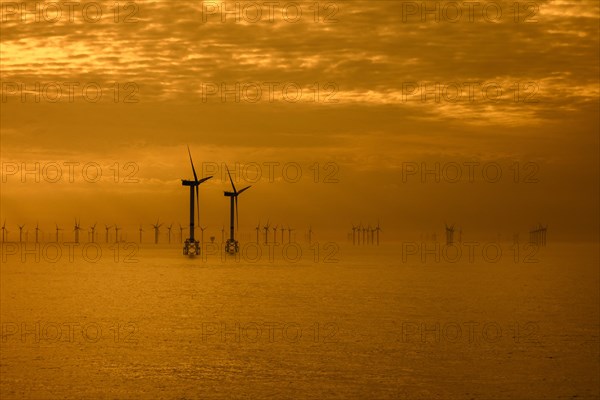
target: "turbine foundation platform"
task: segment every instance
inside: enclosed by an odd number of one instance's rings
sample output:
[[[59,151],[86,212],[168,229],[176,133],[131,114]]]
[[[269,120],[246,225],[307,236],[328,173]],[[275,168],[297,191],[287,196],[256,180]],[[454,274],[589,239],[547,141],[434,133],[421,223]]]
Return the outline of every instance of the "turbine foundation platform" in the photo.
[[[189,239],[186,239],[186,240],[183,247],[183,254],[191,256],[196,255],[200,255],[200,245],[198,241]]]
[[[239,246],[238,241],[230,239],[228,239],[225,245],[225,252],[229,254],[234,254],[238,252],[239,250]]]

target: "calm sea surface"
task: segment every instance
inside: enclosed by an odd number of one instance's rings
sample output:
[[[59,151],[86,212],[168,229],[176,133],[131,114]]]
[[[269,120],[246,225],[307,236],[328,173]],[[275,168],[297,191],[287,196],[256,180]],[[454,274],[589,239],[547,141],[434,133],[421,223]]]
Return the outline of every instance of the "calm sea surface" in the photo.
[[[508,243],[501,246],[502,256],[496,257],[493,248],[484,255],[479,247],[470,259],[466,249],[460,257],[453,253],[421,254],[421,249],[404,247],[399,244],[365,248],[320,245],[318,250],[303,244],[301,255],[291,246],[283,258],[281,247],[258,256],[254,247],[247,247],[240,261],[215,255],[191,259],[181,256],[179,246],[101,247],[102,254],[92,247],[73,246],[72,257],[66,244],[61,246],[62,255],[53,246],[28,244],[27,255],[16,245],[4,244],[0,271],[0,316],[2,327],[0,366],[0,399],[208,399],[269,398],[330,399],[599,399],[599,249],[597,245],[552,245],[532,255],[524,248],[517,255]]]

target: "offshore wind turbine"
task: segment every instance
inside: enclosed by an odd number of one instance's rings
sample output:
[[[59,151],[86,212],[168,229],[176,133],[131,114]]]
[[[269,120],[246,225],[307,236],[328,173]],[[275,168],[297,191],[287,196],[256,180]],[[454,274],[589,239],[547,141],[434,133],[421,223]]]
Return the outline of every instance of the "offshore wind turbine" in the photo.
[[[80,228],[79,221],[76,220],[78,219],[75,219],[74,232],[75,243],[79,243],[79,234]]]
[[[178,223],[180,231],[180,243],[183,243],[183,231],[184,229],[180,223]]]
[[[224,225],[222,225],[221,234],[221,243],[224,243],[225,242],[224,235],[225,230]]]
[[[139,243],[142,243],[142,234],[144,230],[143,229],[142,223],[141,225],[140,223],[139,230]]]
[[[309,225],[308,236],[308,241],[310,245],[312,242],[312,227],[313,226]]]
[[[172,223],[167,227],[168,233],[168,242],[170,245],[171,241],[171,232],[173,223]]]
[[[95,228],[97,224],[96,221],[94,224],[90,226],[91,236],[91,242],[94,243],[95,241]]]
[[[162,225],[162,223],[159,224],[159,221],[158,218],[156,224],[154,224],[152,225],[154,229],[155,237],[155,244],[158,244],[159,230],[159,229]]]
[[[40,229],[39,228],[39,222],[36,222],[35,233],[35,242],[38,243],[39,241],[39,233]]]
[[[453,223],[450,227],[445,223],[446,240],[446,244],[449,245],[453,244],[454,240],[453,236],[454,234],[454,225]]]
[[[2,230],[2,242],[5,242],[7,237],[6,223],[6,219],[5,221],[4,219],[3,224],[1,228]]]
[[[182,180],[182,186],[189,186],[190,192],[190,220],[189,237],[185,241],[183,252],[184,255],[200,255],[200,246],[198,241],[194,237],[194,203],[196,203],[196,207],[198,223],[200,226],[199,213],[199,185],[207,180],[212,178],[212,176],[206,177],[199,180],[196,173],[191,154],[191,152],[188,145],[188,153],[192,170],[194,176],[194,180]]]
[[[294,229],[292,228],[288,225],[288,243],[291,243],[291,233]]]
[[[259,241],[260,225],[260,220],[258,223],[258,224],[255,229],[256,231],[256,242],[258,245]]]
[[[56,242],[59,242],[59,231],[63,229],[59,227],[58,224],[54,223],[56,224]]]
[[[277,229],[278,225],[274,225],[276,226],[273,229],[273,243],[276,244],[277,242]]]
[[[265,244],[268,244],[268,236],[269,226],[270,228],[269,220],[268,220],[266,225],[262,228],[265,230]]]
[[[239,249],[239,243],[235,240],[234,231],[235,226],[239,225],[238,204],[238,196],[252,186],[248,186],[238,191],[235,187],[229,171],[226,166],[233,192],[224,191],[224,196],[230,198],[230,237],[227,241],[225,247],[225,251],[230,254],[238,253]],[[234,224],[234,209],[235,211],[235,222],[238,224]]]
[[[112,227],[111,225],[106,225],[105,223],[105,242],[108,243],[109,237],[109,229],[113,228]]]
[[[376,241],[378,247],[379,245],[379,233],[381,230],[379,220],[378,223],[375,229],[376,233]]]
[[[204,227],[200,226],[201,233],[201,237],[200,244],[202,246],[204,242],[203,237],[204,239],[204,231],[207,227],[206,226]]]
[[[25,224],[21,225],[18,225],[19,231],[19,242],[22,242],[22,231],[25,226]]]
[[[116,223],[114,227],[115,229],[115,243],[118,243],[119,242],[118,231],[122,229],[120,228]]]

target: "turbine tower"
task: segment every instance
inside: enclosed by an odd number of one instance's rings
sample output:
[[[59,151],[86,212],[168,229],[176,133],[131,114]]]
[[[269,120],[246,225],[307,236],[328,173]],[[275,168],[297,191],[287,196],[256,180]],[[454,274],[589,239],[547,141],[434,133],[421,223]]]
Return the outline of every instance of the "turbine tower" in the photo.
[[[309,225],[308,236],[308,241],[310,245],[312,242],[312,227],[313,226]]]
[[[255,229],[256,231],[256,243],[259,244],[259,238],[260,226],[260,222],[259,220],[258,224]]]
[[[6,220],[5,219],[1,228],[2,230],[2,242],[5,242],[7,237],[6,222]]]
[[[39,241],[39,233],[40,229],[39,228],[39,222],[36,222],[35,233],[35,242],[38,243]]]
[[[194,177],[194,180],[182,180],[182,186],[189,186],[190,190],[190,219],[189,238],[186,239],[183,249],[183,255],[200,255],[200,246],[198,241],[194,237],[194,203],[196,203],[196,207],[198,223],[200,226],[199,215],[199,185],[207,180],[213,178],[211,176],[198,180],[191,154],[191,152],[188,145],[188,153]]]
[[[225,251],[230,254],[238,253],[239,249],[239,243],[235,240],[234,231],[235,226],[239,224],[238,203],[238,196],[252,186],[248,186],[238,191],[236,189],[232,179],[229,171],[226,166],[233,192],[224,191],[224,196],[230,198],[230,237],[227,241],[225,247]],[[235,220],[236,224],[234,224],[234,210],[235,212]]]
[[[273,243],[276,244],[277,244],[277,229],[278,225],[274,225],[276,226],[273,229]]]
[[[118,243],[119,242],[118,231],[122,229],[120,228],[116,223],[114,227],[115,229],[115,243]]]
[[[139,229],[139,243],[142,243],[142,235],[143,229],[142,224],[140,224]]]
[[[375,229],[376,233],[376,243],[378,247],[379,245],[379,232],[381,231],[380,226],[379,220],[378,223]]]

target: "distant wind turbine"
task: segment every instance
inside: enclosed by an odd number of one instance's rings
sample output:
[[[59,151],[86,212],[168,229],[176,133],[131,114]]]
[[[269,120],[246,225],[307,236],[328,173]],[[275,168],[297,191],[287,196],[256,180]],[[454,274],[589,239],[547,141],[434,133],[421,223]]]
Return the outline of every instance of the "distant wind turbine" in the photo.
[[[56,242],[59,242],[59,231],[63,229],[59,227],[57,223],[56,225]]]
[[[262,228],[265,230],[265,244],[268,244],[268,236],[269,226],[270,228],[269,220],[268,220],[266,225]]]
[[[74,233],[75,243],[79,243],[79,234],[80,228],[79,221],[76,219],[75,218]]]
[[[22,231],[25,226],[25,224],[21,225],[18,225],[19,231],[19,242],[22,242]]]
[[[95,235],[95,230],[97,223],[95,222],[94,224],[90,226],[91,236],[91,242],[93,243],[95,242],[95,238],[96,234]]]
[[[155,244],[158,244],[159,232],[159,230],[162,225],[162,223],[159,224],[159,221],[158,218],[156,224],[154,224],[152,225],[154,229],[155,237]]]
[[[105,236],[105,242],[108,243],[109,239],[109,230],[113,227],[110,225],[106,225],[105,223],[105,231],[106,229]]]

